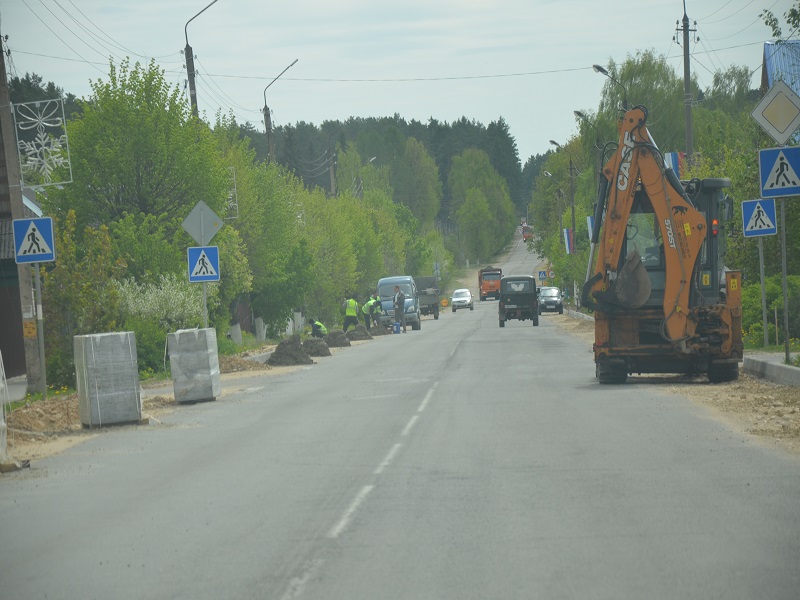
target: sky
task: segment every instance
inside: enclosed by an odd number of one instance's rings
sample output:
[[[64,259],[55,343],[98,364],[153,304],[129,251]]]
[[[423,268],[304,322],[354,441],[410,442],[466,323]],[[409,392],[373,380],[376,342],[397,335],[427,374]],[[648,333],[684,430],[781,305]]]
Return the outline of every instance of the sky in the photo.
[[[654,50],[683,75],[683,49],[673,38],[684,13],[683,0],[385,0],[286,0],[279,2],[256,0],[207,0],[0,0],[0,34],[7,37],[7,71],[11,77],[34,73],[79,97],[91,97],[90,81],[107,79],[109,60],[158,61],[170,83],[187,90],[183,51],[188,38],[195,58],[199,113],[212,123],[219,109],[262,131],[265,99],[272,112],[272,126],[397,115],[407,120],[452,122],[464,117],[487,125],[503,117],[516,141],[522,165],[530,156],[551,150],[550,139],[563,143],[579,131],[573,111],[596,112],[606,78],[592,69],[592,64],[620,63],[640,50]],[[703,89],[710,87],[714,71],[745,65],[753,72],[753,88],[760,82],[763,42],[771,40],[771,32],[758,15],[766,8],[781,17],[792,5],[792,0],[685,0],[692,32],[692,69]]]

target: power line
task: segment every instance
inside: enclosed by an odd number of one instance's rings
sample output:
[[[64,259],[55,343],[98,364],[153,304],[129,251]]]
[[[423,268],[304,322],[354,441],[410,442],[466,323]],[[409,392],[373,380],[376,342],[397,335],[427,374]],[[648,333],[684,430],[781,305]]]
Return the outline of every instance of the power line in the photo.
[[[85,62],[102,73],[104,74],[104,72],[96,67],[75,50],[60,37],[47,23],[43,20],[39,16],[28,4],[26,0],[22,0],[23,3],[37,19],[39,19],[45,27],[69,49]]]

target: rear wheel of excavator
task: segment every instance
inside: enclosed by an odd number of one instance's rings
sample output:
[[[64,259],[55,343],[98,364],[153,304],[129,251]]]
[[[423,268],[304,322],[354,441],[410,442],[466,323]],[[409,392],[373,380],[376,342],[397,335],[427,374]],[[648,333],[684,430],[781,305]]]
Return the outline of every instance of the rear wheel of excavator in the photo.
[[[709,361],[707,375],[709,383],[718,383],[737,380],[739,375],[738,360],[712,360]]]
[[[596,361],[596,376],[600,384],[622,384],[626,382],[627,378],[627,369],[624,361],[620,360],[612,360],[605,359]]]

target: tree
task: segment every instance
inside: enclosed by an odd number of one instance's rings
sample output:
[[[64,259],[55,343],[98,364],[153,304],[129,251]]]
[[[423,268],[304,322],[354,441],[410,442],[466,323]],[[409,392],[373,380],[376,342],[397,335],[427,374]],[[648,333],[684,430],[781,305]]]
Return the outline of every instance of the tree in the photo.
[[[491,240],[490,247],[486,249],[486,260],[502,249],[511,237],[516,224],[515,211],[509,195],[507,184],[492,166],[488,156],[483,150],[467,149],[454,159],[448,179],[452,195],[451,214],[455,215],[457,221],[461,206],[465,203],[471,190],[480,190],[488,206],[490,218],[483,225]],[[464,232],[460,232],[460,246],[466,249],[467,240],[464,236]]]
[[[409,138],[406,142],[404,153],[393,162],[391,183],[394,193],[394,199],[395,203],[407,206],[417,219],[420,232],[426,232],[433,228],[435,218],[439,212],[442,196],[442,188],[436,163],[421,143],[413,138]]]
[[[79,240],[77,233],[77,218],[74,211],[69,211],[64,220],[54,219],[55,244],[58,249],[58,260],[54,262],[52,267],[44,271],[43,302],[45,313],[45,339],[49,359],[47,364],[48,380],[55,385],[74,385],[73,336],[110,332],[116,330],[119,298],[114,282],[124,273],[124,263],[113,256],[111,239],[107,227],[87,228]]]
[[[216,212],[224,206],[227,193],[227,171],[221,163],[210,130],[202,123],[193,118],[179,88],[170,88],[162,70],[153,61],[146,69],[138,63],[131,68],[126,60],[118,67],[111,63],[108,81],[92,81],[93,93],[82,116],[68,125],[73,167],[73,182],[60,193],[53,193],[52,213],[75,209],[81,223],[105,224],[123,217],[125,213],[162,215],[173,225],[186,217],[198,200],[203,200]]]

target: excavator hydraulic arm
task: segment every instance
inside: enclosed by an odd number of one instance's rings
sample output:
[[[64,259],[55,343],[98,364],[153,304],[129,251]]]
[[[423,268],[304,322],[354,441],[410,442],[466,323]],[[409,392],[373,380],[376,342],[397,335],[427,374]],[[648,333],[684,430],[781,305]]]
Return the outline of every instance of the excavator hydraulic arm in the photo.
[[[646,302],[650,294],[649,278],[636,249],[631,250],[621,265],[621,257],[629,218],[637,189],[640,185],[650,199],[661,232],[664,248],[666,283],[663,301],[664,321],[663,331],[679,352],[688,352],[686,341],[694,335],[696,324],[690,316],[689,295],[694,267],[706,234],[706,220],[686,196],[679,180],[672,170],[664,165],[663,160],[646,126],[647,113],[645,107],[636,107],[625,114],[619,125],[619,147],[604,168],[593,239],[599,246],[594,272],[585,285],[583,298],[602,312],[624,311],[638,308]],[[603,207],[605,212],[601,236],[599,231]]]

